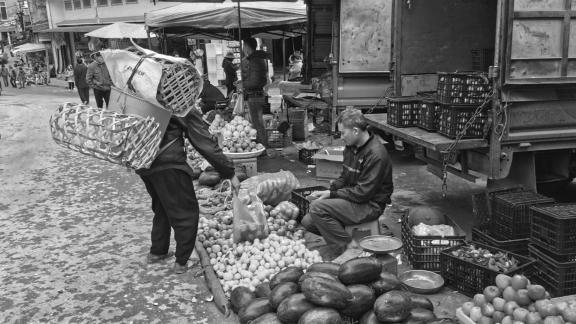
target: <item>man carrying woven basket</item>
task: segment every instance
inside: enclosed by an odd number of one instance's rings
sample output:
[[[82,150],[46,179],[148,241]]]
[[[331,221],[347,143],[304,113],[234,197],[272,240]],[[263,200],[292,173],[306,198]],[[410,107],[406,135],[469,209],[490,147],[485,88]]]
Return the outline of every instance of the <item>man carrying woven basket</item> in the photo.
[[[309,213],[303,217],[301,223],[308,231],[323,237],[327,244],[325,251],[319,251],[325,260],[331,261],[345,252],[349,249],[357,250],[358,246],[349,233],[345,230],[345,226],[370,222],[378,219],[390,202],[390,198],[393,192],[392,167],[392,162],[385,147],[378,136],[370,133],[367,128],[367,123],[361,111],[357,110],[346,110],[338,117],[338,127],[341,131],[343,140],[345,144],[343,167],[340,177],[332,182],[329,190],[313,192],[310,198],[314,200],[310,203]]]
[[[178,117],[172,116],[160,146],[159,153],[149,169],[136,171],[144,182],[147,190],[152,199],[152,208],[154,215],[151,236],[152,243],[148,257],[148,263],[154,263],[159,262],[172,256],[169,250],[171,227],[174,231],[174,237],[176,242],[174,272],[180,274],[187,271],[187,262],[191,255],[195,245],[199,219],[199,205],[195,194],[192,175],[193,171],[187,163],[187,157],[184,148],[184,138],[187,138],[194,147],[220,174],[222,178],[231,180],[233,190],[237,192],[241,185],[235,174],[235,169],[231,160],[224,155],[217,142],[213,140],[201,115],[197,110],[193,109],[184,117]]]

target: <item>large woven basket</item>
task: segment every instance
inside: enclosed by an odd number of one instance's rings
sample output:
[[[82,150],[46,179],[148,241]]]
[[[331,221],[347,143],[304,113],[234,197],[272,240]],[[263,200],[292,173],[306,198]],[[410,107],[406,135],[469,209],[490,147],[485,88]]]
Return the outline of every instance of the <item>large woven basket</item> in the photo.
[[[146,118],[135,115],[126,115],[107,110],[93,108],[89,106],[70,103],[65,103],[58,108],[56,113],[51,116],[50,123],[52,137],[57,144],[84,154],[134,169],[148,168],[156,157],[161,139],[161,134],[158,123],[151,117]]]
[[[175,115],[181,117],[185,116],[194,106],[198,97],[202,91],[203,85],[202,77],[193,64],[188,61],[178,62],[169,61],[159,57],[151,56],[137,48],[128,48],[127,50],[147,60],[153,60],[162,65],[162,76],[158,88],[156,100]]]

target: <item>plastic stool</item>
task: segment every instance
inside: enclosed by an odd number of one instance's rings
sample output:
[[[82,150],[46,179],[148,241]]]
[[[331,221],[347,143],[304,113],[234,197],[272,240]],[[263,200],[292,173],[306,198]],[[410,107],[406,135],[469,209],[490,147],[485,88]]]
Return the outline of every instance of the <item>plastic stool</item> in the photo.
[[[370,222],[345,226],[345,229],[352,238],[357,241],[367,236],[376,235],[380,234],[379,218],[375,220]]]

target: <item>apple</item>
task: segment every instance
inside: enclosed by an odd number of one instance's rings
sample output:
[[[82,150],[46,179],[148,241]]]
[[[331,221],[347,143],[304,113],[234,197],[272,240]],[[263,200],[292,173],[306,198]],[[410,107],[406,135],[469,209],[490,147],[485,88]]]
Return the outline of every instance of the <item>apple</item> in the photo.
[[[496,286],[489,286],[484,289],[483,293],[486,298],[486,299],[488,302],[492,302],[493,299],[500,296],[500,289]]]
[[[470,318],[475,322],[476,322],[483,316],[480,307],[476,306],[475,306],[470,310]]]
[[[556,316],[559,314],[557,309],[556,307],[551,301],[544,299],[545,300],[540,300],[535,302],[535,307],[537,311],[541,316],[542,318],[546,319],[546,317],[551,316]]]
[[[462,304],[462,310],[465,315],[470,316],[470,312],[473,307],[474,307],[474,303],[472,302],[466,302]]]
[[[506,316],[502,319],[501,324],[513,324],[513,322],[512,317],[507,315],[508,316]]]
[[[562,316],[546,316],[543,323],[546,324],[564,324],[565,322]]]
[[[508,316],[507,315],[501,311],[495,311],[492,316],[493,322],[496,323],[501,323],[504,317]]]
[[[492,303],[496,311],[502,311],[504,310],[504,306],[506,302],[507,301],[500,297],[497,297],[492,300]]]
[[[478,320],[478,322],[476,323],[481,324],[492,324],[494,323],[492,318],[491,317],[483,316]]]
[[[479,307],[487,303],[487,299],[486,299],[485,295],[481,294],[475,294],[473,298],[474,305]]]
[[[494,306],[490,303],[487,303],[481,306],[481,308],[482,314],[487,317],[492,317],[495,310]]]
[[[528,286],[528,280],[524,275],[516,274],[512,277],[512,278],[510,282],[510,286],[514,288],[515,290],[524,289]]]
[[[512,315],[515,321],[519,321],[524,322],[529,313],[529,311],[521,307],[517,307],[519,308],[514,309],[513,314],[514,315]]]
[[[568,306],[561,311],[562,316],[566,322],[575,323],[576,323],[576,307],[572,306]]]
[[[504,313],[506,313],[508,315],[512,316],[515,309],[519,307],[519,305],[514,301],[508,301],[504,306]]]
[[[526,324],[543,324],[543,320],[539,313],[537,312],[531,312],[526,316],[525,320]]]
[[[507,302],[516,300],[516,290],[512,287],[510,286],[505,288],[502,294],[502,296]]]
[[[533,300],[535,301],[539,300],[544,299],[546,294],[546,290],[543,286],[535,284],[532,284],[527,287],[529,297]]]
[[[507,287],[510,286],[511,280],[512,279],[510,276],[503,274],[498,274],[495,279],[495,283],[498,288],[502,291]]]
[[[566,301],[563,301],[555,303],[559,315],[568,307],[568,303]]]
[[[515,300],[518,304],[518,305],[522,307],[527,306],[531,303],[532,300],[531,299],[529,296],[528,291],[527,289],[520,289],[516,291]]]

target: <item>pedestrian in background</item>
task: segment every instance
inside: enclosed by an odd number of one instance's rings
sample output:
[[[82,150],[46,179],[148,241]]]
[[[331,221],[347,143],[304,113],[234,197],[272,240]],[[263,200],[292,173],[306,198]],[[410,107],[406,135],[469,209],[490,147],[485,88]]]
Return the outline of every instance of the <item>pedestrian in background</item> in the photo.
[[[19,84],[19,88],[25,88],[26,82],[26,75],[24,70],[22,66],[20,66],[18,72],[17,81],[18,79]]]
[[[93,54],[94,61],[89,65],[87,70],[86,81],[89,86],[94,89],[94,94],[96,102],[98,108],[103,108],[104,100],[106,103],[106,107],[108,107],[109,100],[111,91],[112,82],[106,65],[103,58],[99,52]]]
[[[77,64],[74,68],[74,81],[76,85],[79,96],[83,104],[89,104],[89,86],[86,80],[87,70],[88,69],[81,57],[77,57]]]
[[[74,70],[71,64],[66,68],[65,73],[66,80],[68,83],[68,91],[73,91],[74,89]]]
[[[5,66],[7,65],[2,65],[2,67],[0,69],[0,75],[2,78],[4,82],[4,86],[7,87],[9,86],[8,77],[9,79],[9,72],[7,67]]]
[[[230,95],[234,92],[236,92],[236,88],[235,83],[238,79],[237,74],[238,67],[233,62],[235,57],[233,52],[228,52],[225,56],[223,60],[222,65],[225,75],[225,85],[227,88],[227,97],[230,98]]]
[[[17,72],[15,68],[11,66],[9,68],[10,82],[13,88],[17,88]]]

